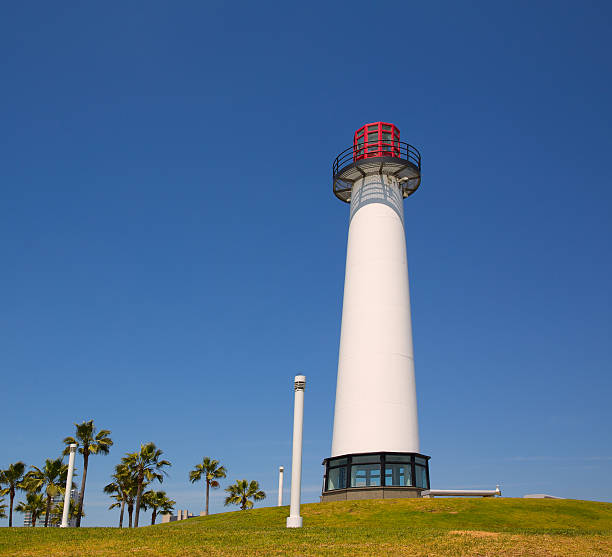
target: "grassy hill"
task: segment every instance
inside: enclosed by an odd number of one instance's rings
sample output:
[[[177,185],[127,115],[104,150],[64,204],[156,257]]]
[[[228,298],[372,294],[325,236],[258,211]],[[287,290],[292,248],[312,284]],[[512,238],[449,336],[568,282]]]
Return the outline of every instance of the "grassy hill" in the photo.
[[[107,528],[57,529],[0,528],[0,555],[21,556],[140,556],[311,555],[356,556],[407,555],[414,556],[459,555],[612,556],[612,504],[571,500],[500,499],[402,499],[303,505],[304,529],[288,530],[284,527],[289,508],[263,508],[245,512],[231,512],[135,530]]]

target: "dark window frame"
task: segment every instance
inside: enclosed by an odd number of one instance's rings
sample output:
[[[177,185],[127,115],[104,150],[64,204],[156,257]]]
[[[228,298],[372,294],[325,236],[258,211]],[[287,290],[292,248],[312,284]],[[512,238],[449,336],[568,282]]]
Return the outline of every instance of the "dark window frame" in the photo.
[[[355,453],[324,459],[322,463],[325,467],[324,473],[323,492],[331,492],[343,489],[364,489],[364,487],[356,487],[351,486],[353,457],[364,457],[371,456],[379,460],[366,461],[355,463],[355,465],[365,465],[378,464],[380,471],[380,486],[371,486],[365,487],[375,489],[387,487],[409,487],[421,489],[430,489],[429,463],[430,457],[419,453],[411,453],[387,451],[379,452]],[[387,486],[386,475],[387,455],[407,457],[403,463],[407,466],[410,465],[411,475],[409,486]],[[329,470],[346,467],[346,487],[329,490]],[[416,466],[421,466],[425,468],[426,487],[417,487]],[[416,464],[416,458],[421,458],[425,460],[425,465]],[[346,458],[346,463],[334,465],[334,461],[338,461]],[[388,464],[401,464],[401,461],[391,460]]]

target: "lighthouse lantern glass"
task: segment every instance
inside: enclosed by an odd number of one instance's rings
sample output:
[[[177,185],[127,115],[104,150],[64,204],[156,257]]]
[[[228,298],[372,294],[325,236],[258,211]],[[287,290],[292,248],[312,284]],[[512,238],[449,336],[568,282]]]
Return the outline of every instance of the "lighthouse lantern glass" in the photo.
[[[400,157],[399,140],[400,142],[400,133],[398,128],[392,124],[381,122],[374,122],[376,123],[366,124],[356,131],[354,136],[353,157],[353,161],[375,157]]]

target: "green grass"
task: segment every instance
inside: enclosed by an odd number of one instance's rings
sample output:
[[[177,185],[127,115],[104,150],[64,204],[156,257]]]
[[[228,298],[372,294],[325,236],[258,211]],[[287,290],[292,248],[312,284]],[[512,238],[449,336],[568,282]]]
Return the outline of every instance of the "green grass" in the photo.
[[[245,512],[238,511],[134,530],[109,528],[55,529],[0,528],[0,555],[21,556],[106,556],[125,555],[136,556],[305,555],[364,556],[397,555],[423,556],[444,555],[496,556],[500,555],[569,556],[612,556],[612,504],[570,500],[500,499],[406,499],[359,501],[303,505],[304,529],[289,530],[284,527],[289,508],[263,508]]]

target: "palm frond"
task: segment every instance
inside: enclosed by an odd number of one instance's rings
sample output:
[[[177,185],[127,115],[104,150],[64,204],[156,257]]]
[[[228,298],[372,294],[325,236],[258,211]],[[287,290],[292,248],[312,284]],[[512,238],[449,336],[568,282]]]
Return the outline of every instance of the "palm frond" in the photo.
[[[0,484],[4,484],[7,486],[0,491],[0,495],[4,495],[13,493],[17,490],[24,490],[26,489],[23,483],[26,466],[24,462],[19,461],[9,465],[6,469],[0,471]]]
[[[253,507],[253,502],[249,500],[252,499],[256,501],[264,499],[266,496],[265,492],[259,489],[259,485],[257,481],[249,481],[242,479],[244,480],[238,480],[233,484],[227,487],[225,490],[228,494],[225,500],[225,505],[234,504],[240,505],[242,510],[246,510]]]

